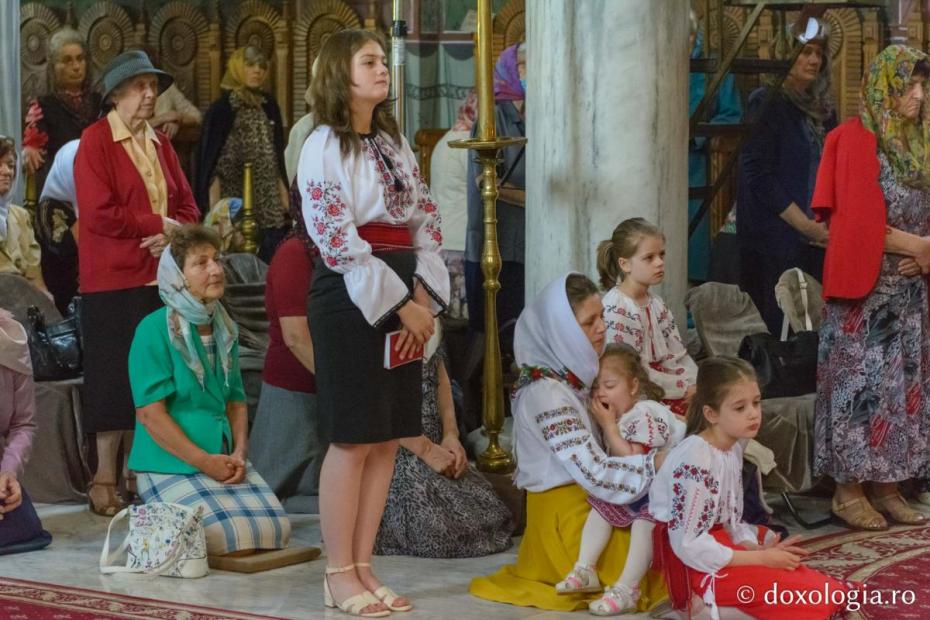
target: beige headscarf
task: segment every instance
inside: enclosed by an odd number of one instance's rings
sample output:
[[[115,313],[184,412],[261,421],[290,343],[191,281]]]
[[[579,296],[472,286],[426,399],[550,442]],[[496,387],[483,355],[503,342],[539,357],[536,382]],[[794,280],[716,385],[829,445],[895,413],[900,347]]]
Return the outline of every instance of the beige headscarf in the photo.
[[[247,105],[251,107],[260,107],[265,101],[265,93],[260,89],[251,88],[246,85],[245,74],[245,68],[247,64],[246,57],[246,50],[249,48],[244,47],[236,50],[229,59],[226,71],[221,81],[220,86],[222,89],[236,92],[240,99]]]
[[[33,371],[29,352],[27,335],[24,327],[7,310],[0,308],[0,366],[6,367],[21,374],[32,375]]]

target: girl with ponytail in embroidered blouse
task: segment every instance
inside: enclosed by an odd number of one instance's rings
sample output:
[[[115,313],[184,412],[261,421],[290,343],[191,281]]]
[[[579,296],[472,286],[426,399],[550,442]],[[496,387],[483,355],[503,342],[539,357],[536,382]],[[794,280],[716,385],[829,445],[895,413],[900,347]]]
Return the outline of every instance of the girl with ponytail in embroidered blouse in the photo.
[[[799,592],[846,592],[848,586],[802,564],[808,551],[798,546],[798,535],[779,541],[779,536],[763,527],[747,524],[742,517],[743,495],[741,477],[744,443],[757,434],[762,422],[761,396],[753,368],[744,360],[722,356],[703,361],[698,370],[697,389],[688,412],[688,436],[671,451],[649,490],[649,510],[658,523],[654,531],[654,566],[664,572],[672,604],[687,618],[701,619],[738,618],[780,619],[789,615],[796,620],[825,620],[841,609],[843,604],[834,602],[840,595],[820,596],[821,604],[799,602],[789,607],[768,604],[762,595],[775,589]],[[756,593],[752,600],[744,600],[747,585]]]
[[[320,253],[316,261],[308,308],[315,363],[321,431],[330,445],[323,462],[320,483],[321,526],[329,560],[323,587],[326,605],[356,616],[379,617],[413,608],[410,601],[382,585],[371,569],[370,558],[389,489],[399,438],[421,436],[421,362],[417,360],[388,370],[384,366],[387,332],[401,331],[394,352],[405,362],[417,357],[434,330],[434,318],[446,307],[449,297],[449,275],[440,255],[441,239],[438,211],[420,174],[413,154],[389,111],[389,75],[383,43],[377,34],[360,30],[345,30],[329,36],[321,51],[310,92],[316,125],[302,147],[297,176],[307,228]]]
[[[601,283],[606,292],[603,298],[604,318],[607,330],[607,343],[626,343],[640,353],[650,379],[664,390],[665,396],[662,402],[676,414],[684,415],[688,408],[688,401],[693,393],[697,368],[682,340],[672,313],[661,298],[648,290],[664,280],[665,237],[657,227],[642,218],[631,218],[620,223],[614,230],[610,239],[600,242],[597,251],[597,265]]]

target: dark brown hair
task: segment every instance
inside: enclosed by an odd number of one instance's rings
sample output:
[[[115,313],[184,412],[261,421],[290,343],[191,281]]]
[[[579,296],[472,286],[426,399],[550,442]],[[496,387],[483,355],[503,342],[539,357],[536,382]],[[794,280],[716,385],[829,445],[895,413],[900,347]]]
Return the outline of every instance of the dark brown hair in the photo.
[[[212,228],[199,224],[186,224],[174,230],[169,237],[171,253],[179,269],[183,271],[187,255],[194,248],[204,245],[210,245],[220,252],[222,244],[218,233]]]
[[[718,411],[732,385],[742,380],[757,381],[755,370],[748,362],[739,358],[727,356],[710,357],[699,364],[697,378],[696,391],[691,401],[687,415],[687,435],[697,434],[708,428],[709,424],[703,412],[705,406]]]
[[[359,29],[348,29],[331,34],[322,48],[318,57],[317,71],[312,77],[309,93],[309,103],[314,115],[315,126],[328,125],[339,138],[342,155],[361,150],[361,142],[351,123],[350,103],[352,64],[352,58],[368,41],[374,41],[385,51],[385,43],[378,33]],[[398,125],[391,112],[392,103],[388,98],[375,107],[372,119],[372,132],[385,131],[397,144],[401,142]]]
[[[9,137],[0,135],[0,160],[5,159],[10,153],[13,156],[14,168],[18,157],[15,140]],[[15,170],[14,175],[15,177]]]
[[[651,400],[657,401],[662,399],[665,394],[664,390],[650,379],[643,364],[640,354],[631,346],[623,343],[609,343],[601,357],[601,366],[609,361],[619,363],[621,374],[629,378],[638,380],[639,396]]]
[[[622,276],[622,272],[619,266],[619,258],[629,259],[635,254],[642,239],[648,237],[664,238],[663,233],[654,225],[643,218],[638,217],[624,220],[614,230],[610,239],[602,241],[597,248],[597,268],[602,287],[606,290],[613,288]]]
[[[578,307],[591,296],[599,294],[597,287],[587,276],[576,273],[572,273],[566,277],[566,294],[571,308],[573,312],[577,312]]]

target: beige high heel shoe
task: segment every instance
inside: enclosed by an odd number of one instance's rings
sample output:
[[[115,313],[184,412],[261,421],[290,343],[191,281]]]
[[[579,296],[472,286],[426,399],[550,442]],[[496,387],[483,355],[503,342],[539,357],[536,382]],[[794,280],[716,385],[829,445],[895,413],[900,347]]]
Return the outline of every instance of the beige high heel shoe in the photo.
[[[412,602],[402,606],[395,605],[395,601],[400,598],[393,590],[386,586],[382,585],[372,593],[376,598],[387,606],[390,611],[395,612],[405,612],[413,609]],[[372,564],[368,563],[358,562],[354,566],[370,568]]]
[[[364,612],[363,609],[382,603],[370,592],[366,591],[350,597],[340,602],[335,601],[328,579],[328,575],[347,572],[355,569],[355,563],[341,568],[326,567],[323,581],[324,589],[324,603],[326,607],[339,609],[345,613],[354,616],[366,618],[377,618],[389,616],[391,612],[386,610]]]

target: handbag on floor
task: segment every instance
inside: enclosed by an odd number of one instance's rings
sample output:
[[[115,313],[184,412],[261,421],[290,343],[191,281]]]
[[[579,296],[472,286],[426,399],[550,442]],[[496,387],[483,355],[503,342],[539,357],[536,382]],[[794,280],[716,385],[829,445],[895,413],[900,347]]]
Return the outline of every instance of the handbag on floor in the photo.
[[[813,330],[813,324],[810,317],[806,281],[802,272],[797,269],[804,317],[804,329],[789,336],[789,320],[786,313],[783,319],[781,338],[777,339],[769,333],[757,333],[744,337],[740,345],[738,356],[751,364],[756,371],[758,382],[763,399],[797,396],[816,392],[816,377],[818,356],[819,336],[818,332]]]
[[[202,523],[202,506],[195,509],[179,504],[154,502],[146,504],[129,506],[118,513],[110,521],[99,564],[101,573],[140,573],[173,577],[198,578],[207,575],[208,569],[205,535]],[[120,547],[110,554],[110,534],[114,525],[129,515],[129,532]],[[121,566],[114,563],[123,552],[127,554],[125,565]]]
[[[55,381],[76,378],[82,374],[82,355],[79,320],[80,316],[77,306],[74,307],[75,313],[58,323],[48,324],[42,311],[36,306],[29,306],[27,313],[26,329],[28,336],[28,342],[33,368],[33,373],[35,381]]]

